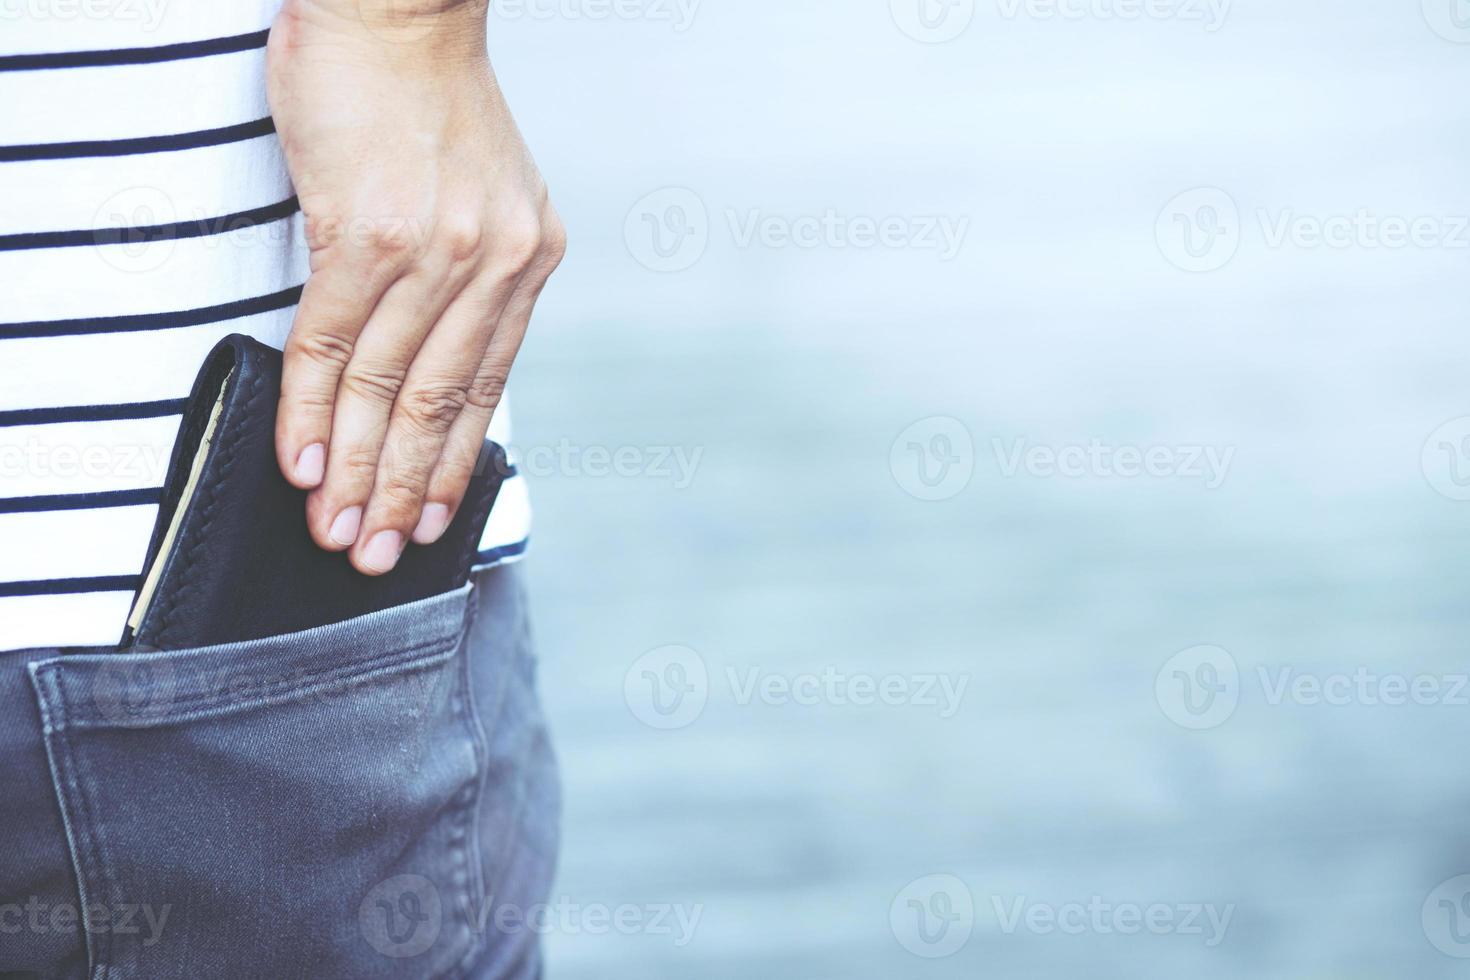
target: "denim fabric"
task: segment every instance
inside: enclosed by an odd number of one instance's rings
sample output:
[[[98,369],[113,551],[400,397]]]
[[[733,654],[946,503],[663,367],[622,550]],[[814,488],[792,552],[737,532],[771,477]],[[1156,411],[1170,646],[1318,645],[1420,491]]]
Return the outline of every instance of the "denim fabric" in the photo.
[[[528,978],[540,975],[539,937],[525,913],[547,899],[554,865],[560,804],[554,762],[538,701],[519,570],[505,566],[480,573],[460,591],[316,630],[239,644],[150,655],[35,649],[0,656],[0,977],[186,980],[209,978]]]

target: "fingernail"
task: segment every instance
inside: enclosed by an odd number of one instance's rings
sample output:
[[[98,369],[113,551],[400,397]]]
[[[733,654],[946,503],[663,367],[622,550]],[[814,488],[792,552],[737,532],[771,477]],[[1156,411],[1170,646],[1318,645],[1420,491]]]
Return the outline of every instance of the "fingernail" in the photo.
[[[412,540],[421,545],[431,544],[438,540],[445,530],[449,520],[449,511],[446,505],[439,503],[430,503],[425,505],[419,522],[412,535]]]
[[[380,531],[371,538],[362,553],[362,563],[375,571],[384,572],[391,570],[398,560],[402,549],[402,535],[397,531]]]
[[[298,482],[310,487],[314,487],[320,484],[324,477],[325,447],[320,443],[314,443],[302,450],[298,457],[295,468],[295,477]]]
[[[343,546],[348,546],[354,543],[358,535],[363,509],[359,506],[353,506],[342,511],[335,519],[329,531],[329,536],[333,542]]]

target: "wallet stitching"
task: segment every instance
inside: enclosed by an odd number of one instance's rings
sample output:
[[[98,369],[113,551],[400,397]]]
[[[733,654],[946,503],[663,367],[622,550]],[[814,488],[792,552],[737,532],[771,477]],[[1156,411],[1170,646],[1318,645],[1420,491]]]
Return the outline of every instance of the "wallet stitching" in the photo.
[[[223,443],[220,447],[215,478],[202,488],[206,496],[200,522],[191,534],[186,550],[179,556],[182,563],[177,569],[178,586],[160,614],[157,645],[166,645],[175,624],[174,617],[186,596],[196,591],[199,584],[191,574],[205,545],[209,541],[208,532],[216,516],[217,506],[223,496],[220,491],[229,478],[230,472],[236,460],[235,454],[248,428],[243,426],[224,427]],[[242,413],[245,418],[251,416],[265,377],[259,371],[252,371]],[[172,577],[175,569],[171,567],[165,571],[165,580]],[[246,357],[252,361],[257,360],[247,353]]]
[[[231,425],[222,427],[221,440],[213,468],[213,478],[200,489],[201,505],[200,518],[165,569],[163,586],[172,580],[178,583],[158,611],[158,626],[153,645],[166,648],[179,627],[178,614],[202,585],[193,574],[209,538],[209,532],[217,516],[224,489],[238,460],[237,453],[249,426]],[[472,559],[483,535],[483,528],[504,481],[499,472],[499,458],[497,453],[490,465],[496,469],[496,478],[488,483],[477,502],[469,532],[465,535],[458,554],[456,586],[463,586],[473,567]],[[237,346],[242,362],[248,362],[250,376],[242,408],[230,416],[249,418],[254,417],[266,372],[260,367],[261,353]]]

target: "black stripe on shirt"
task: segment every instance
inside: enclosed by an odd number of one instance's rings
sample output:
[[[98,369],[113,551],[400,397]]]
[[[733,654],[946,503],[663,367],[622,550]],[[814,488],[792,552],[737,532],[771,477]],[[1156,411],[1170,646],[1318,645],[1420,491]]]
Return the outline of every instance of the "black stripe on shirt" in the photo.
[[[148,64],[197,58],[263,48],[267,41],[269,29],[252,33],[152,47],[0,56],[0,72]]]
[[[84,510],[156,504],[161,500],[161,488],[142,489],[74,494],[42,495],[24,497],[0,498],[0,514]]]
[[[183,239],[213,236],[280,220],[299,212],[299,203],[295,195],[283,201],[263,207],[221,216],[149,226],[27,233],[0,236],[0,251],[111,245],[123,244],[136,245]]]
[[[529,538],[517,542],[490,549],[478,551],[474,563],[475,567],[488,565],[514,557],[524,555],[528,549]]]
[[[182,414],[187,399],[173,399],[147,402],[25,409],[0,411],[0,427],[41,425],[64,423],[112,421],[158,418]]]
[[[46,160],[109,157],[176,151],[241,142],[275,133],[273,119],[266,117],[246,123],[186,133],[123,139],[9,146],[0,146],[0,163]]]
[[[136,591],[142,580],[141,575],[131,575],[6,582],[0,582],[0,598],[7,597]]]
[[[275,293],[197,309],[146,314],[0,324],[0,340],[11,339],[145,331],[205,325],[287,308],[299,302],[304,286],[295,286]]]

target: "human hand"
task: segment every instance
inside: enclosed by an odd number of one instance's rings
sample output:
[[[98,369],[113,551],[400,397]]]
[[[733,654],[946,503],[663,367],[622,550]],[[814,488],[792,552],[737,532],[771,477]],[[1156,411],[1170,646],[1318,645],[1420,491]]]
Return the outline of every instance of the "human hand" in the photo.
[[[276,436],[278,462],[291,484],[308,490],[307,521],[314,541],[326,550],[345,551],[356,569],[371,575],[390,571],[410,541],[426,545],[441,536],[459,506],[539,294],[565,252],[564,229],[499,90],[485,50],[486,6],[449,0],[397,0],[286,0],[268,46],[268,90],[272,112],[305,219],[311,269],[288,341]]]

